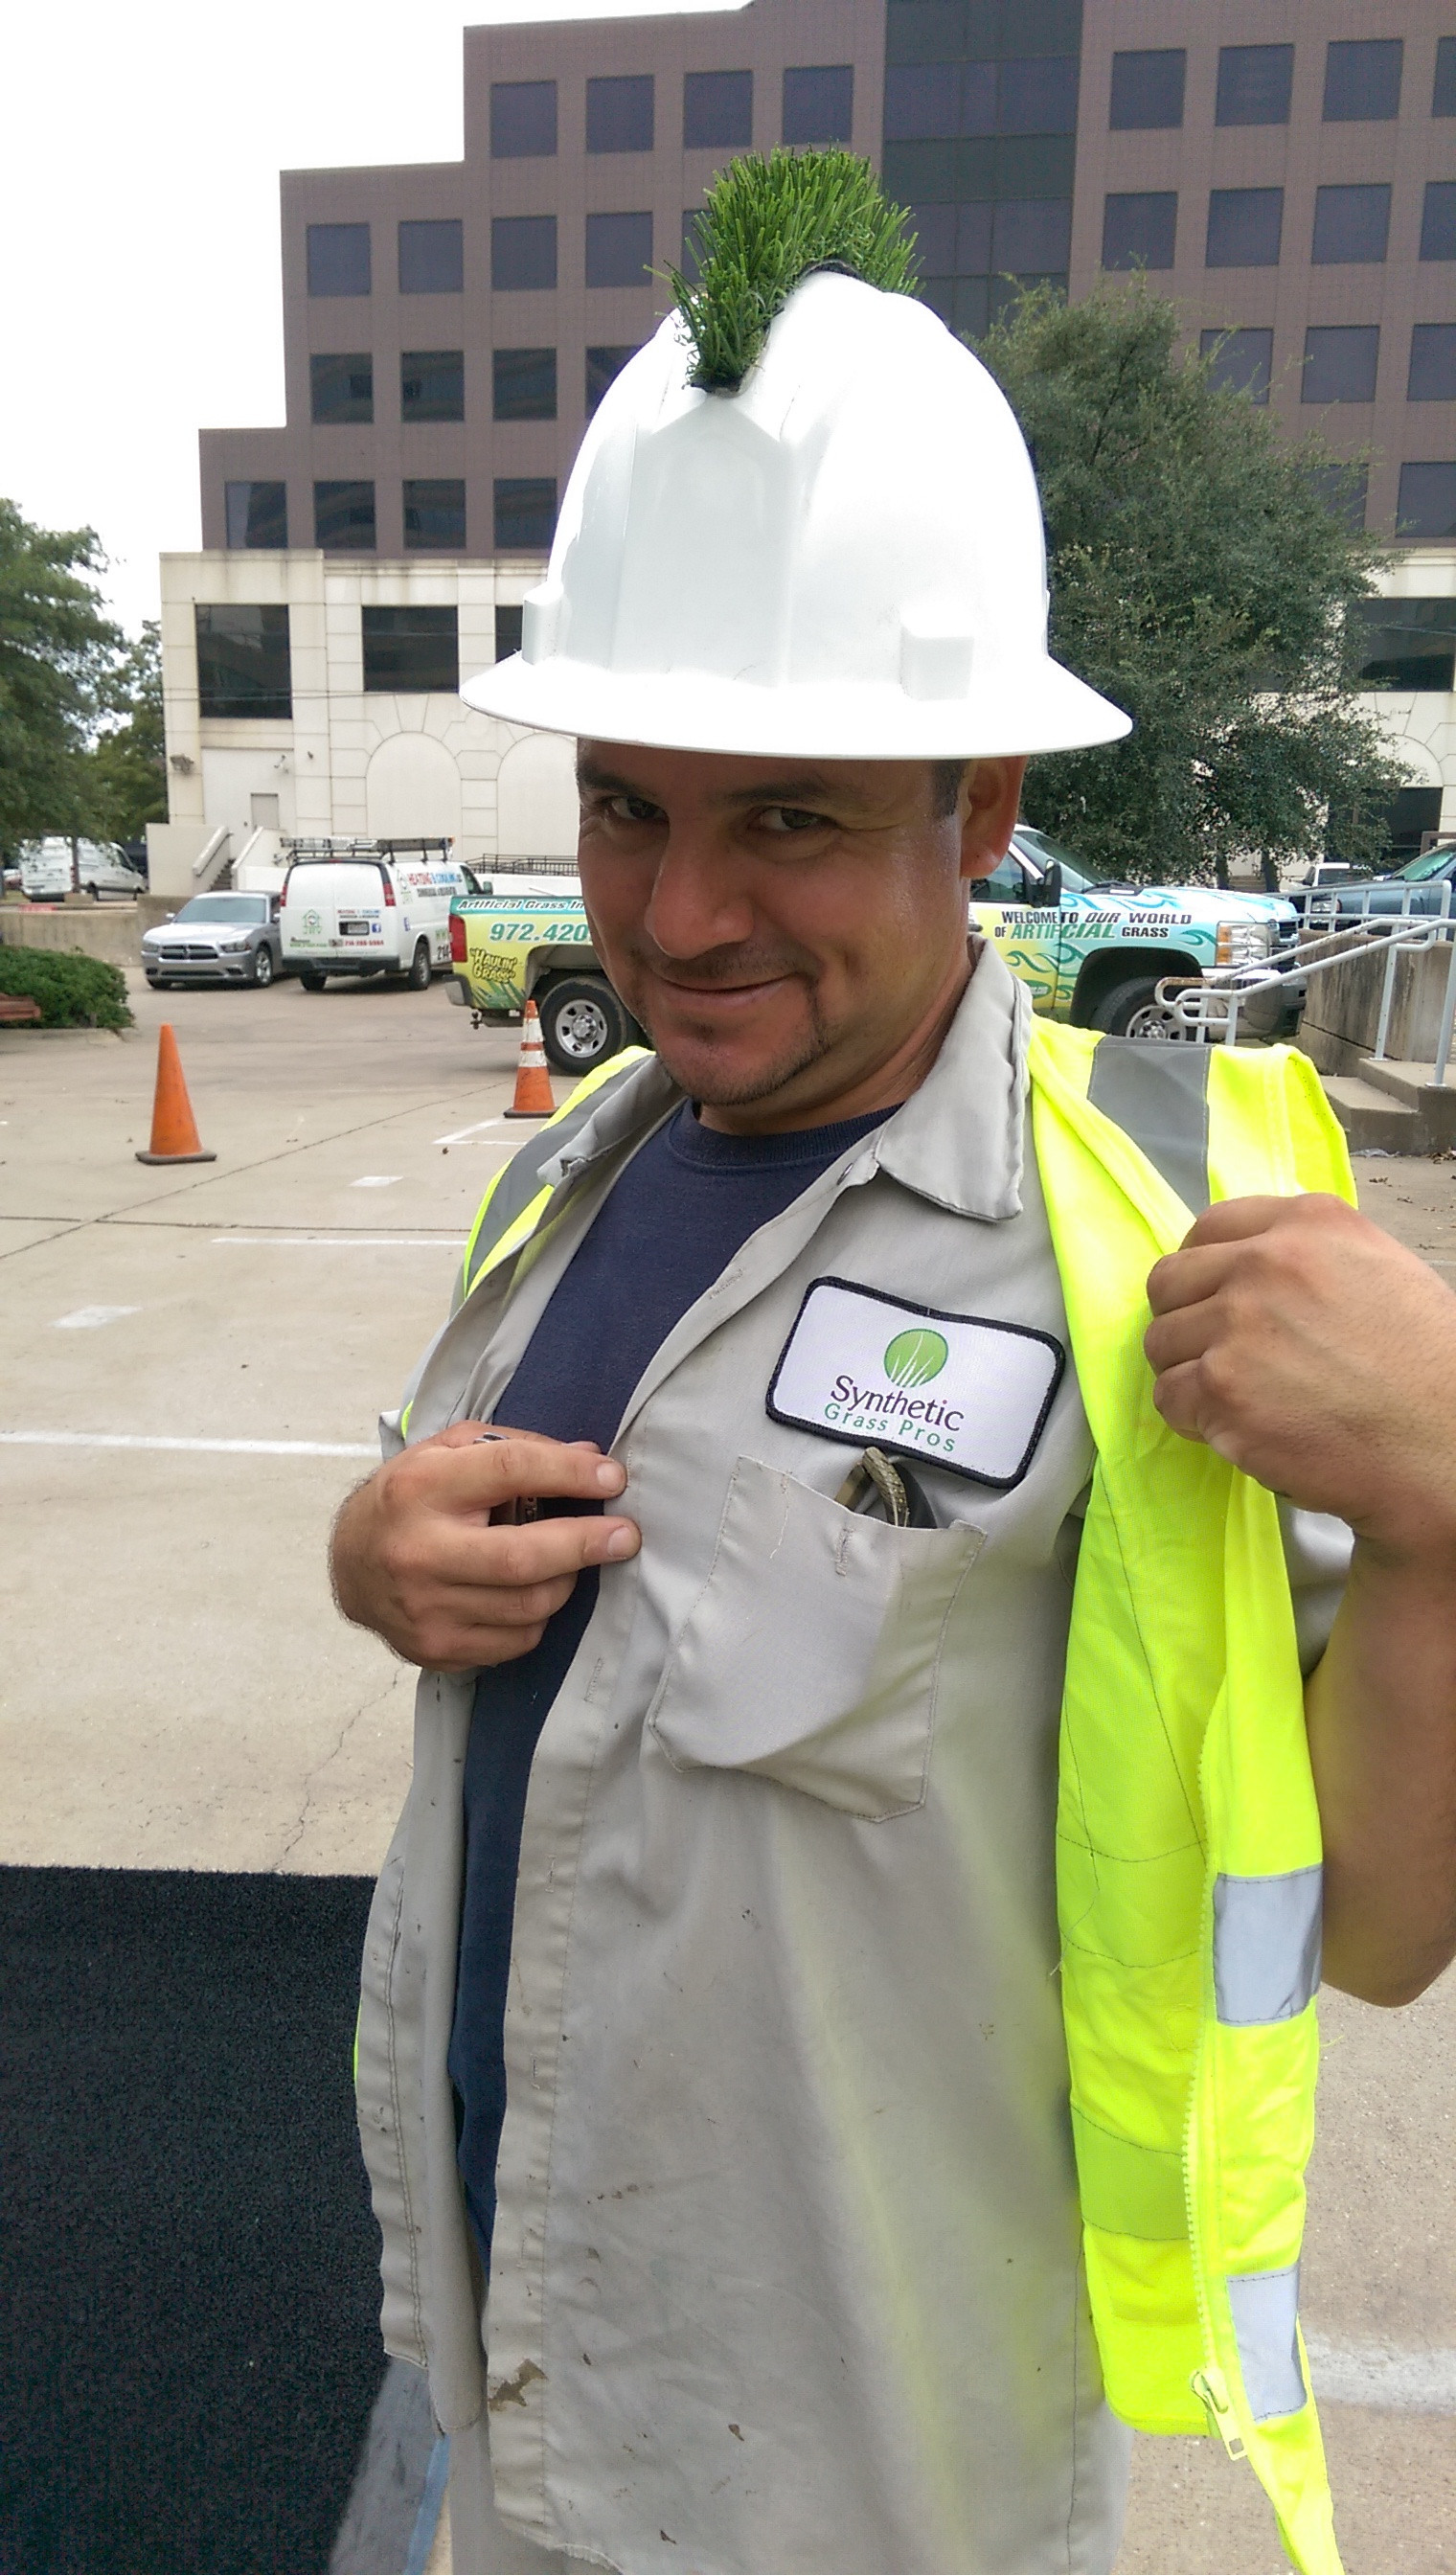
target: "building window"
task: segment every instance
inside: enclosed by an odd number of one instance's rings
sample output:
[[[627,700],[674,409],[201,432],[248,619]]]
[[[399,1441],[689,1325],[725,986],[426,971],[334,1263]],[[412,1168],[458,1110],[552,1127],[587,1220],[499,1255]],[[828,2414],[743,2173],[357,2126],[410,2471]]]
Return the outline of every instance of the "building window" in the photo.
[[[836,66],[785,68],[782,77],[781,137],[785,145],[848,144],[852,135],[853,65]]]
[[[956,139],[997,134],[1010,137],[1072,135],[1076,124],[1078,60],[1075,55],[1057,55],[1001,61],[907,67],[886,72],[883,133],[887,142]]]
[[[443,550],[458,553],[466,551],[466,484],[462,479],[407,479],[403,485],[403,519],[405,548],[410,551]]]
[[[1403,41],[1399,38],[1332,42],[1327,46],[1323,109],[1323,121],[1389,121],[1398,117],[1402,74]]]
[[[1396,536],[1429,540],[1442,540],[1456,537],[1456,460],[1404,464],[1400,472]]]
[[[1271,389],[1273,329],[1257,328],[1228,331],[1205,330],[1200,333],[1199,356],[1210,362],[1210,379],[1217,388],[1247,395],[1256,406],[1267,406]]]
[[[1422,261],[1443,261],[1456,259],[1456,181],[1431,181],[1425,187],[1419,256]]]
[[[283,550],[288,546],[287,509],[287,489],[285,481],[229,481],[225,487],[226,546],[230,549]]]
[[[498,663],[521,651],[523,638],[523,606],[518,604],[497,604],[494,613],[495,637],[495,658]]]
[[[1003,135],[1073,134],[1076,126],[1079,65],[1076,55],[1056,55],[1003,61],[998,65],[996,131]]]
[[[351,553],[377,550],[375,488],[372,481],[330,480],[314,482],[315,545],[325,551]]]
[[[309,297],[368,297],[372,292],[370,229],[369,223],[311,224],[307,227],[307,262]]]
[[[1391,191],[1389,185],[1329,185],[1317,189],[1312,252],[1313,264],[1371,264],[1385,261],[1389,226]]]
[[[1244,268],[1278,266],[1282,225],[1283,190],[1278,188],[1214,190],[1210,193],[1205,254],[1206,267]]]
[[[1438,38],[1431,113],[1435,117],[1456,117],[1456,35]]]
[[[464,353],[460,350],[404,352],[401,359],[401,417],[404,422],[456,422],[464,420]]]
[[[1306,331],[1301,386],[1302,404],[1363,403],[1374,400],[1380,335],[1378,326],[1311,327]]]
[[[361,612],[365,693],[424,694],[457,694],[459,686],[458,615],[456,607],[364,607]]]
[[[1215,119],[1219,126],[1282,125],[1289,121],[1294,51],[1293,45],[1225,46],[1219,50]]]
[[[1167,270],[1174,265],[1177,197],[1173,192],[1108,194],[1105,198],[1101,264],[1104,270]]]
[[[316,424],[372,423],[374,416],[373,365],[370,353],[338,355],[314,354],[310,357],[311,420]]]
[[[1368,466],[1331,462],[1310,468],[1310,481],[1316,497],[1331,516],[1352,533],[1360,533],[1365,529],[1368,492]]]
[[[199,710],[203,719],[289,720],[292,715],[289,609],[285,606],[198,604],[195,609]]]
[[[728,148],[750,145],[752,138],[752,73],[748,71],[687,73],[684,82],[684,148]]]
[[[494,218],[492,225],[492,286],[497,292],[554,289],[557,283],[557,218],[553,215]]]
[[[969,262],[961,273],[976,273],[979,269],[1022,276],[1061,274],[1068,269],[1072,201],[1055,199],[1006,200],[992,207],[956,210],[972,218],[968,231],[979,230],[972,220],[983,213],[991,217],[991,247],[989,260]]]
[[[651,74],[588,78],[586,130],[588,154],[651,151],[655,143],[655,80]]]
[[[588,287],[636,287],[647,283],[653,256],[653,218],[651,212],[588,215],[586,222],[586,283]]]
[[[554,477],[496,479],[494,486],[494,545],[498,552],[549,551],[554,533],[557,505],[557,486]]]
[[[493,83],[491,89],[491,152],[495,158],[551,157],[557,154],[557,83],[553,80]]]
[[[1183,122],[1186,52],[1182,48],[1117,52],[1113,54],[1109,119],[1110,131],[1180,128]]]
[[[638,354],[638,345],[589,346],[586,353],[585,403],[587,418],[592,417],[609,387],[631,358]]]
[[[1456,658],[1456,597],[1363,600],[1353,605],[1360,641],[1359,686],[1370,689],[1448,693],[1456,683],[1452,660]]]
[[[1409,401],[1456,401],[1456,324],[1416,324],[1412,332],[1407,391]]]
[[[398,228],[398,273],[400,294],[437,293],[459,293],[463,291],[463,223],[460,219],[400,221]]]
[[[541,348],[496,348],[493,353],[493,416],[496,421],[531,420],[556,420],[558,411],[557,388],[557,352],[555,347]]]

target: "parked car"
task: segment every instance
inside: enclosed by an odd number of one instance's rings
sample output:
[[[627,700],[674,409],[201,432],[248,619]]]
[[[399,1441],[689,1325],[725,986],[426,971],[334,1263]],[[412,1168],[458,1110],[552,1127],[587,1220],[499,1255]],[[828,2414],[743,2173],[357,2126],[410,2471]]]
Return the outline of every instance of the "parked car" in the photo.
[[[1337,916],[1341,922],[1369,915],[1377,918],[1406,911],[1421,917],[1442,913],[1443,903],[1456,914],[1456,837],[1438,843],[1394,872],[1319,888],[1318,915]],[[1302,920],[1309,903],[1311,889],[1292,888],[1291,898]],[[1449,897],[1442,892],[1449,885]]]
[[[149,985],[157,991],[188,984],[227,983],[263,987],[273,983],[283,967],[277,898],[261,893],[217,892],[194,897],[166,922],[143,934],[142,961]]]
[[[18,855],[21,889],[31,902],[59,901],[75,890],[99,901],[106,896],[132,901],[146,888],[145,872],[132,864],[120,845],[66,837],[54,835],[21,844]]]
[[[289,864],[281,901],[283,958],[308,992],[322,991],[329,976],[401,976],[415,989],[428,988],[436,968],[450,966],[450,905],[467,890],[464,872],[452,859],[449,840],[328,843],[284,843]]]
[[[1260,964],[1293,936],[1296,918],[1286,898],[1199,888],[1109,886],[1092,883],[1067,852],[1031,828],[1018,824],[1010,853],[972,892],[971,921],[1030,990],[1037,1012],[1116,1035],[1166,1037],[1167,1023],[1154,997],[1164,977],[1198,978],[1208,969]],[[537,873],[492,870],[487,894],[458,901],[452,916],[453,999],[475,1011],[477,1025],[500,1025],[518,1018],[528,997],[537,1001],[547,1056],[561,1071],[580,1075],[641,1035],[599,966],[575,876],[542,869]],[[1297,1018],[1297,1001],[1286,1011],[1281,993],[1243,1024],[1250,1033],[1267,1037]]]

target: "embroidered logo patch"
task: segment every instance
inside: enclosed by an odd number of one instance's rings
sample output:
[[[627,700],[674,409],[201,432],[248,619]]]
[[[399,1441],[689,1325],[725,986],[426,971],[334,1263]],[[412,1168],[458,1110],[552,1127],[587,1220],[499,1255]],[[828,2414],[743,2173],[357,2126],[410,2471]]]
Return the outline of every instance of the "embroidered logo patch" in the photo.
[[[777,1363],[765,1399],[769,1417],[839,1441],[920,1459],[998,1489],[1009,1489],[1024,1477],[1061,1377],[1066,1354],[1054,1337],[1033,1328],[914,1306],[853,1283],[824,1277],[811,1283]]]

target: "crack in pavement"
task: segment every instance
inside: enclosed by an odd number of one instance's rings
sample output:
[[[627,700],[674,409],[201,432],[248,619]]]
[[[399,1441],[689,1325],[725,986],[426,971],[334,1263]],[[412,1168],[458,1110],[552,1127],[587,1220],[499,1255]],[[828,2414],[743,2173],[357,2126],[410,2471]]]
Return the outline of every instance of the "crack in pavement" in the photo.
[[[275,1867],[281,1870],[286,1867],[290,1854],[297,1848],[308,1828],[316,1803],[316,1783],[339,1757],[352,1732],[366,1715],[393,1695],[408,1667],[400,1663],[391,1673],[388,1681],[345,1716],[333,1745],[304,1775],[303,1798],[296,1821],[285,1836]]]

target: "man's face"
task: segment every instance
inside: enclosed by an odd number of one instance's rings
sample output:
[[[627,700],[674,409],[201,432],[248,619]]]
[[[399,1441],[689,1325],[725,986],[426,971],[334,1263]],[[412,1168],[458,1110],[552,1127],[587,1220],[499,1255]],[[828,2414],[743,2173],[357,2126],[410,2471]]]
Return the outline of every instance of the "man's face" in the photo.
[[[1001,758],[972,765],[949,812],[929,762],[800,762],[689,753],[585,741],[579,747],[581,883],[597,950],[614,984],[683,1090],[708,1106],[758,1111],[744,1125],[814,1123],[900,1057],[911,1060],[920,1030],[938,1031],[966,977],[965,879],[987,874],[1009,844],[1024,763]]]

